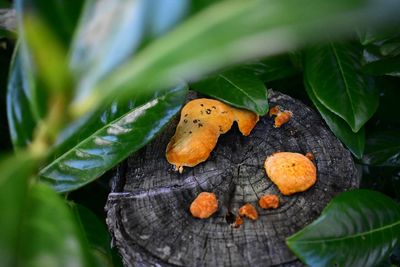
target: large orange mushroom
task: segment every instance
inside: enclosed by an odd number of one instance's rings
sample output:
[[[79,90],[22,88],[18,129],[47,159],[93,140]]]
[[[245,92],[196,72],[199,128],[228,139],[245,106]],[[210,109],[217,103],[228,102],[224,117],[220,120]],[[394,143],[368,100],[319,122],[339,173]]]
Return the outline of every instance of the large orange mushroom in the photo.
[[[187,103],[182,109],[179,123],[176,129],[175,135],[171,139],[166,150],[166,157],[169,163],[175,165],[176,170],[182,172],[184,166],[192,167],[206,160],[215,146],[220,135],[226,133],[232,126],[234,121],[237,121],[240,132],[245,136],[249,135],[259,119],[258,115],[250,111],[241,109],[234,108],[217,100],[201,98],[193,100]]]

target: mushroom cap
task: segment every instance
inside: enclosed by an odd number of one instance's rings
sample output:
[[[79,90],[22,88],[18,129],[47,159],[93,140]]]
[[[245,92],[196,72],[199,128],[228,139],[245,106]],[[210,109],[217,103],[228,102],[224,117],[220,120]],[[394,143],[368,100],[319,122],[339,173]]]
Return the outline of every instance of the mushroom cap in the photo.
[[[259,119],[258,115],[247,110],[239,109],[230,106],[222,102],[211,99],[200,98],[188,102],[183,108],[181,112],[180,120],[175,133],[168,144],[166,150],[166,157],[169,163],[174,164],[177,169],[183,166],[192,167],[206,160],[216,145],[220,135],[226,133],[231,128],[234,121],[238,122],[238,127],[242,134],[246,136],[249,135]]]
[[[299,192],[305,191],[311,187],[316,182],[317,176],[316,168],[312,161],[302,154],[290,152],[279,152],[267,157],[264,166],[268,176],[277,186],[283,195],[290,195]]]
[[[190,207],[190,211],[193,217],[199,218],[202,219],[208,218],[214,214],[217,211],[218,207],[218,201],[216,196],[214,193],[206,192],[201,192],[191,204]]]

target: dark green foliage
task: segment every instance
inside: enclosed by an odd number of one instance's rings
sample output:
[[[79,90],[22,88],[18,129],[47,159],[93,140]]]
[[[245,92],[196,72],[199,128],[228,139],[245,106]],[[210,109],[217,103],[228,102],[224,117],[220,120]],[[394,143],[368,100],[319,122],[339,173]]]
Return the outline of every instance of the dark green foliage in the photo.
[[[324,210],[319,218],[311,224],[294,235],[287,239],[287,243],[292,250],[301,258],[303,262],[310,266],[374,266],[386,258],[394,247],[394,244],[398,244],[400,235],[400,206],[390,198],[380,193],[368,190],[356,190],[343,193],[336,197]]]

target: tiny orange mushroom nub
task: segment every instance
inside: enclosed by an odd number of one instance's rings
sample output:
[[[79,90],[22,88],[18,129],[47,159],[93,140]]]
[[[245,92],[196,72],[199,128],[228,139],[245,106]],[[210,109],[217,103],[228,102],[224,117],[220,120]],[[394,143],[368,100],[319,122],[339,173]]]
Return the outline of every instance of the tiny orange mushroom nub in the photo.
[[[240,216],[244,216],[252,220],[254,220],[258,219],[258,213],[254,206],[252,204],[248,203],[244,205],[239,209],[239,214]]]
[[[286,110],[282,111],[280,106],[276,106],[269,109],[269,116],[276,116],[274,122],[274,127],[277,128],[281,127],[284,124],[288,122],[291,118],[293,114],[291,111]]]
[[[235,221],[232,225],[233,228],[239,228],[243,223],[244,222],[242,218],[240,217],[242,216],[237,215]]]
[[[169,163],[175,165],[175,169],[182,172],[184,166],[192,167],[206,160],[216,145],[219,135],[227,132],[232,126],[235,120],[238,124],[239,129],[245,136],[249,135],[259,119],[258,115],[250,111],[234,108],[217,100],[209,99],[196,99],[187,103],[182,109],[179,123],[173,136],[167,146],[166,153],[166,157]]]
[[[283,195],[289,195],[307,190],[316,183],[317,175],[316,168],[312,161],[302,154],[289,152],[279,152],[267,157],[264,166],[268,176],[277,186]]]
[[[191,204],[190,207],[190,211],[193,217],[199,218],[202,219],[208,218],[214,214],[217,211],[218,207],[218,201],[216,195],[213,193],[205,192],[201,192]]]
[[[279,199],[277,195],[263,195],[259,200],[259,206],[264,209],[270,209],[270,208],[274,209],[278,208],[280,203],[279,204]]]

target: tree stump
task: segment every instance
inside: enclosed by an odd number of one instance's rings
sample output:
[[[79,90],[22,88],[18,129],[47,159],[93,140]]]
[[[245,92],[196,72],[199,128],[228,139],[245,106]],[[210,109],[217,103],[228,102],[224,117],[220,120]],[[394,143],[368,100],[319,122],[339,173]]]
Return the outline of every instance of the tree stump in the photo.
[[[113,238],[113,243],[117,246],[126,266],[303,266],[285,245],[285,239],[315,220],[326,205],[338,193],[358,186],[359,180],[355,166],[350,154],[330,131],[317,113],[299,101],[281,93],[270,90],[269,95],[270,107],[278,105],[293,112],[293,116],[290,121],[279,128],[273,128],[273,118],[264,115],[248,137],[242,136],[236,126],[220,137],[217,145],[208,160],[192,168],[186,167],[181,175],[165,160],[165,149],[176,128],[177,120],[169,125],[162,134],[119,166],[112,181],[113,186],[106,205],[108,226]],[[285,151],[303,153],[311,152],[314,156],[318,174],[317,183],[307,191],[290,196],[283,196],[267,176],[264,169],[265,158],[277,151]],[[194,198],[202,191],[215,192],[219,201],[219,211],[210,218],[202,220],[193,218],[189,211],[189,207]],[[246,220],[240,228],[232,228],[229,214],[237,214],[239,208],[246,203],[252,203],[257,209],[260,216],[256,221]],[[277,194],[281,202],[280,208],[273,210],[261,210],[258,205],[258,199],[265,194]]]

